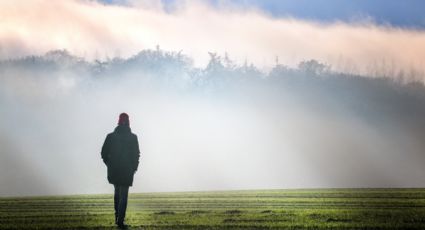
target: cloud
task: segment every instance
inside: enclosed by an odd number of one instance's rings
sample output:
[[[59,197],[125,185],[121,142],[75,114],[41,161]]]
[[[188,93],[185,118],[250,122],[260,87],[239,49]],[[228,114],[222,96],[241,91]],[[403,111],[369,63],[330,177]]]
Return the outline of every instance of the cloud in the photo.
[[[66,49],[74,54],[91,59],[116,56],[127,57],[133,55],[142,49],[153,48],[157,45],[169,50],[182,50],[186,54],[194,58],[195,65],[203,66],[208,62],[208,50],[222,54],[228,52],[232,58],[240,62],[247,60],[261,66],[268,67],[273,66],[277,55],[281,63],[293,65],[304,59],[316,59],[331,64],[336,69],[370,74],[374,71],[384,69],[394,75],[401,70],[423,72],[425,67],[425,31],[379,26],[366,21],[355,23],[336,22],[329,24],[323,24],[312,21],[305,21],[293,18],[274,18],[255,9],[245,8],[238,8],[234,5],[221,4],[213,6],[197,1],[176,1],[172,11],[165,9],[164,5],[150,1],[128,1],[123,5],[108,5],[93,1],[59,1],[32,0],[28,1],[1,1],[0,6],[0,58],[5,59],[31,54],[42,54],[53,49]]]

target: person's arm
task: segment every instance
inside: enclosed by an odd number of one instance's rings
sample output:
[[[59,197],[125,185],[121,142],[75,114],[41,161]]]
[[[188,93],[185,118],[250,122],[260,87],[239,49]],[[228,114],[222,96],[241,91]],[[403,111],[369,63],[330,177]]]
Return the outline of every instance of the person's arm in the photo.
[[[109,158],[110,144],[110,136],[109,133],[105,139],[104,143],[102,147],[101,154],[101,156],[105,165],[108,165]]]
[[[135,134],[134,150],[134,161],[133,159],[134,164],[133,167],[134,171],[137,171],[139,163],[140,153],[139,145],[137,136]]]

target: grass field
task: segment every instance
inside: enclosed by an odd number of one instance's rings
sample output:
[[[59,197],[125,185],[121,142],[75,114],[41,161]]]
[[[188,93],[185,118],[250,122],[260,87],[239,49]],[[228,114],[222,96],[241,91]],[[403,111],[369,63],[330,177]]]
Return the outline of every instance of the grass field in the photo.
[[[398,229],[402,228],[417,229],[425,229],[425,189],[326,189],[314,190],[307,189],[303,190],[269,190],[247,191],[202,192],[130,194],[127,214],[127,223],[134,229]],[[56,229],[60,228],[73,229],[115,229],[113,221],[113,200],[112,195],[81,195],[75,196],[40,197],[22,198],[0,198],[0,229]]]

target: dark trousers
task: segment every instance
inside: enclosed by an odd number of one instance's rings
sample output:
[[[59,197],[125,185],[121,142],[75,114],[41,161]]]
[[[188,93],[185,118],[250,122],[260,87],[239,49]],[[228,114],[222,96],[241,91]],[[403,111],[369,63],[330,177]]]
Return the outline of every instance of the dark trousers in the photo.
[[[128,195],[129,186],[126,186],[114,185],[115,190],[114,193],[114,202],[115,214],[116,222],[119,223],[123,223],[125,217],[127,205]]]

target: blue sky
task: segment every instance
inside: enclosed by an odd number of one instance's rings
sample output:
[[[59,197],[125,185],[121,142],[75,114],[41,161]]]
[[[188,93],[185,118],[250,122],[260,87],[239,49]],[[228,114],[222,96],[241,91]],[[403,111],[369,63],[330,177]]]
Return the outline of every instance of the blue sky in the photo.
[[[365,19],[372,20],[376,23],[381,24],[386,24],[394,26],[421,29],[425,29],[425,15],[423,11],[425,8],[425,1],[421,0],[329,0],[234,0],[230,1],[216,0],[204,0],[214,5],[218,5],[223,2],[241,6],[242,7],[257,7],[267,12],[276,17],[282,17],[289,16],[301,19],[305,19],[325,22],[344,21],[348,22]],[[101,0],[110,4],[119,4],[126,0]],[[172,6],[177,0],[162,0],[166,7]]]
[[[316,0],[269,0],[265,1],[257,0],[235,0],[246,5],[254,5],[259,7],[264,10],[271,12],[274,16],[290,15],[299,18],[328,21],[340,20],[349,21],[364,17],[370,17],[378,23],[386,23],[397,26],[425,28],[425,15],[423,11],[425,8],[425,1],[419,0],[407,0],[403,1],[397,0]]]

